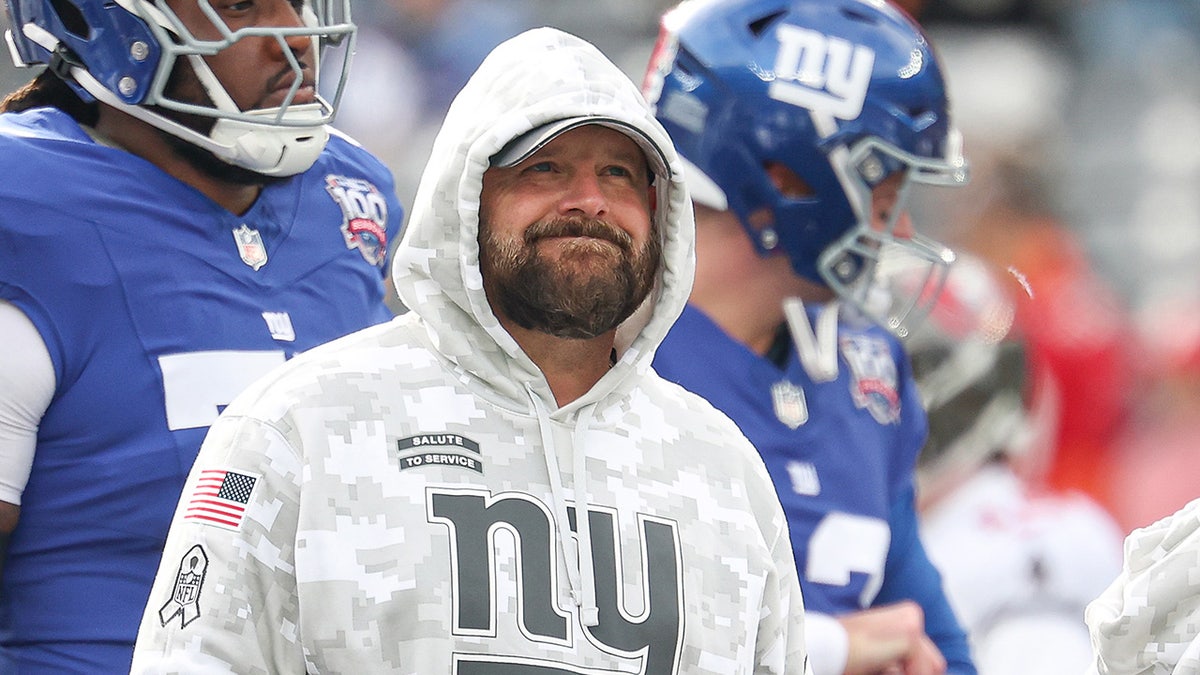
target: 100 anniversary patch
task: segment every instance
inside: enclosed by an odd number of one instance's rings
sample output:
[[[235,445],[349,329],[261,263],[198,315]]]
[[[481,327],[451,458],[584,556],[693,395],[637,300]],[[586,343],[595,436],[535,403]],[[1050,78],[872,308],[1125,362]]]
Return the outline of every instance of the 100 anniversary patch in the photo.
[[[417,435],[399,439],[397,443],[401,470],[423,467],[444,466],[456,466],[482,473],[482,466],[479,443],[458,434],[432,433]]]

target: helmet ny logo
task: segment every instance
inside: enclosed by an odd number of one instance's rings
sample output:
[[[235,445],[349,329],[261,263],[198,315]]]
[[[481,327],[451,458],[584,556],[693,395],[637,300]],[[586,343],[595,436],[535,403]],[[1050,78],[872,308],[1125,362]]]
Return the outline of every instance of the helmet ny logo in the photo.
[[[768,88],[770,98],[815,111],[827,113],[844,120],[855,119],[861,113],[870,81],[876,53],[868,47],[786,23],[777,30],[779,45],[775,65],[775,79]]]

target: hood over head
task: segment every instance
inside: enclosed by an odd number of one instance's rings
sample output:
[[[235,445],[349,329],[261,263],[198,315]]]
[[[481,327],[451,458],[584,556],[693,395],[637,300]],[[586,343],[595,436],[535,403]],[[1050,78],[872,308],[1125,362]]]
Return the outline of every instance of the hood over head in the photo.
[[[617,329],[617,365],[586,395],[563,410],[595,402],[630,380],[629,374],[647,370],[655,350],[684,307],[691,288],[694,268],[694,223],[690,199],[682,181],[680,161],[668,135],[655,118],[636,85],[591,43],[553,28],[537,28],[506,41],[493,50],[451,104],[422,177],[405,233],[394,258],[393,279],[402,303],[422,319],[437,350],[486,385],[483,394],[511,407],[516,401],[528,402],[531,391],[552,406],[554,399],[542,374],[501,325],[487,302],[480,270],[478,234],[482,177],[490,166],[511,166],[525,159],[559,134],[585,124],[599,124],[625,133],[641,147],[655,176],[657,207],[653,215],[661,238],[663,254],[655,285],[643,306]]]

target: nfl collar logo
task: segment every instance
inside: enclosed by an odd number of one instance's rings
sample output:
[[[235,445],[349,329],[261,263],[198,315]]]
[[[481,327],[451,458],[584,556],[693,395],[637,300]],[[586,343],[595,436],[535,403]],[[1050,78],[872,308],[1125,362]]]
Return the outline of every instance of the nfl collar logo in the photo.
[[[772,386],[771,391],[775,415],[780,421],[791,429],[796,429],[808,421],[808,411],[805,396],[802,389],[788,381],[780,381]]]
[[[241,227],[232,231],[242,261],[256,272],[267,263],[268,257],[260,234],[257,230],[249,228],[244,223]]]

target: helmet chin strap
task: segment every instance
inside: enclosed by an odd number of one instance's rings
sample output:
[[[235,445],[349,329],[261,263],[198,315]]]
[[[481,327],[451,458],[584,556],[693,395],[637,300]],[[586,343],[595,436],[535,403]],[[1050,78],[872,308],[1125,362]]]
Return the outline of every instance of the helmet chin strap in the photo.
[[[322,151],[328,139],[328,129],[322,122],[322,112],[319,104],[305,104],[289,107],[288,119],[300,122],[307,118],[312,121],[312,127],[271,127],[242,120],[217,118],[209,135],[205,135],[156,113],[142,106],[130,105],[121,101],[81,68],[72,68],[72,74],[78,83],[98,100],[209,152],[224,162],[271,177],[286,177],[300,173],[310,168]],[[249,113],[271,121],[279,115],[278,109],[266,109]]]
[[[194,132],[195,136],[207,140],[207,144],[196,143],[226,162],[270,176],[287,176],[302,172],[311,166],[327,142],[328,132],[322,121],[321,105],[313,103],[292,105],[251,111],[245,114],[261,118],[265,121],[287,119],[289,127],[278,127],[262,125],[240,119],[218,118],[208,137]],[[201,84],[218,110],[235,114],[241,112],[204,59],[198,55],[188,55],[188,60]],[[292,95],[301,82],[297,79],[293,84]],[[309,125],[300,124],[307,120]]]
[[[210,134],[206,135],[156,113],[143,106],[127,104],[107,89],[84,68],[72,66],[69,73],[77,84],[99,101],[128,114],[154,127],[208,151],[224,162],[271,177],[286,177],[300,173],[311,167],[328,141],[328,128],[323,124],[321,105],[314,103],[289,106],[284,117],[298,126],[280,127],[238,119],[217,118]],[[32,22],[21,27],[24,35],[52,53],[60,47],[60,41],[47,31]],[[220,110],[227,112],[238,109],[221,87],[219,96],[201,73],[206,73],[215,80],[206,65],[196,72]],[[243,113],[267,122],[281,118],[279,107]]]
[[[272,177],[284,177],[301,173],[311,167],[326,145],[329,135],[328,128],[322,123],[323,113],[319,104],[305,104],[288,108],[288,119],[294,121],[312,120],[312,127],[267,127],[242,120],[218,119],[211,133],[211,140],[203,146],[217,148],[209,151],[224,161]],[[278,109],[266,109],[252,113],[270,119],[278,115]]]

